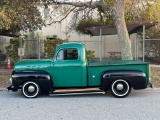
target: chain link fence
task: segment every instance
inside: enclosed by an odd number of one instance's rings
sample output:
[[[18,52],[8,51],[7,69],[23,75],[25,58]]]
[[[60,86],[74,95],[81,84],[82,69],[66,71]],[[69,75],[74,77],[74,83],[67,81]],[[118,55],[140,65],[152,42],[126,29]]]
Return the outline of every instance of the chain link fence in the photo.
[[[23,59],[40,59],[41,55],[42,52],[39,51],[42,51],[43,45],[43,43],[42,43],[37,40],[25,40],[24,43],[24,54]]]
[[[160,64],[160,47],[160,39],[146,39],[145,41],[145,45],[144,60],[151,63],[156,64]],[[32,58],[43,59],[47,58],[46,54],[44,50],[44,41],[28,41],[27,43],[29,47],[28,50],[30,51],[27,51],[27,46],[25,52],[25,56],[24,58],[30,59]],[[103,60],[112,60],[121,59],[121,52],[119,51],[115,51],[114,49],[110,49],[110,51],[107,51],[107,55],[105,56],[103,56]],[[133,55],[134,57],[132,58],[136,59],[134,55],[136,51],[138,53],[137,58],[138,60],[142,60],[143,56],[143,47],[142,40],[139,40],[138,50],[133,52],[134,53]],[[71,42],[80,42],[86,45],[87,46],[95,44],[95,41],[68,41]],[[98,46],[97,47],[98,49],[93,49],[91,50],[96,50],[95,53],[96,51],[99,55],[99,49]],[[96,45],[100,45],[99,41],[96,41]],[[57,42],[55,43],[51,43],[51,45],[52,47],[52,44],[56,44],[58,47],[58,43]],[[97,55],[94,60],[100,59]],[[50,51],[52,51],[52,48],[50,48]],[[133,46],[135,47],[135,43]],[[52,52],[52,56],[53,58],[53,54]],[[134,50],[134,49],[135,48],[131,49]]]
[[[46,46],[45,43],[46,40],[22,40],[18,38],[15,39],[18,39],[18,43],[17,41],[13,41],[5,40],[0,39],[0,66],[6,66],[8,58],[12,59],[11,60],[11,64],[13,64],[18,61],[24,59],[22,60],[33,59],[50,59],[50,58],[48,54],[52,54],[50,56],[53,57],[53,49],[56,49],[56,46],[61,43],[56,42],[58,41],[53,42],[55,41],[50,42],[46,42]],[[24,48],[22,49],[24,53],[23,56],[19,56],[18,53],[18,48]]]
[[[145,61],[149,62],[153,64],[160,64],[160,39],[146,39],[145,42],[145,51],[144,56],[145,54],[144,58],[145,56]]]
[[[45,40],[24,40],[22,46],[21,39],[18,44],[19,44],[19,47],[23,47],[24,49],[24,56],[23,56],[20,58],[18,55],[18,49],[15,50],[18,58],[17,61],[19,60],[22,59],[48,59],[52,58],[54,53],[52,53],[53,49],[55,49],[60,43],[57,41],[49,43],[48,42],[49,45],[47,49],[45,45]],[[151,40],[147,39],[149,40],[145,40],[145,61],[156,64],[158,64],[160,63],[159,58],[160,60],[160,39]],[[11,49],[14,48],[15,45],[13,44],[11,45],[9,41],[0,39],[0,67],[8,65],[7,64],[7,57],[11,57],[6,53],[6,47],[10,45],[12,46],[11,48]],[[121,56],[120,51],[116,51],[116,53],[114,50],[110,49],[110,51],[108,51],[106,56],[103,57],[103,60],[108,60],[121,59]],[[99,41],[78,41],[68,41],[71,42],[79,42],[83,43],[87,46],[90,46],[94,45],[98,47],[97,45],[99,45]],[[136,58],[136,59],[141,60],[142,60],[142,41],[139,40],[138,45],[138,52],[137,50],[138,58]],[[97,48],[95,52],[99,53],[99,48]],[[11,63],[14,64],[16,61],[12,61],[12,57],[11,59]],[[98,60],[99,58],[97,57],[93,60]],[[46,54],[51,54],[50,57]],[[94,46],[92,50],[95,50]],[[55,47],[49,47],[52,46],[54,46]],[[135,45],[132,46],[135,47]],[[134,57],[134,54],[133,55]],[[135,56],[134,58],[135,59]]]
[[[5,38],[1,37],[0,38],[0,68],[4,66],[6,66],[7,62],[6,60],[7,56],[5,47],[6,47],[10,44]]]

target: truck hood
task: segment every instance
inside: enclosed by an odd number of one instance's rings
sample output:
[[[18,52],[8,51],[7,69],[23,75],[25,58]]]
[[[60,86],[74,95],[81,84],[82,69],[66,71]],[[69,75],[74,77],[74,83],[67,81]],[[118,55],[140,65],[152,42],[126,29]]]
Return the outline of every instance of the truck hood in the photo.
[[[14,67],[14,70],[42,70],[46,68],[49,68],[51,65],[51,60],[46,59],[44,60],[25,60],[17,62]]]

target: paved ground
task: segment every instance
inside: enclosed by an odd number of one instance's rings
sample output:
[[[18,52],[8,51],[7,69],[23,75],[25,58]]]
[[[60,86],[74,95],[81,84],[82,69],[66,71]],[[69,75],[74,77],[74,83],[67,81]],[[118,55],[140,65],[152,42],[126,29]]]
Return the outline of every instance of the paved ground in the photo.
[[[112,97],[113,96],[108,93],[107,95],[87,95],[55,97],[49,97],[45,95],[40,96],[39,98],[31,99],[27,99],[22,96],[20,92],[12,93],[14,92],[0,92],[0,119],[3,120],[8,120],[12,119],[17,120],[30,120],[28,119],[35,120],[159,120],[160,118],[159,111],[160,113],[160,89],[145,89],[147,90],[133,91],[131,93],[128,97],[120,99]]]
[[[133,90],[130,95],[126,98],[122,99],[118,99],[113,97],[109,93],[106,95],[88,95],[57,97],[48,97],[47,95],[43,95],[38,98],[34,99],[27,99],[22,96],[20,92],[20,91],[15,93],[13,92],[7,92],[5,88],[0,88],[0,119],[3,120],[8,120],[12,119],[17,120],[29,120],[27,119],[35,120],[39,119],[40,120],[92,120],[146,120],[159,120],[160,118],[159,111],[160,113],[160,89],[148,89],[144,90],[136,91]],[[10,72],[13,70],[11,69],[0,69],[0,72]]]

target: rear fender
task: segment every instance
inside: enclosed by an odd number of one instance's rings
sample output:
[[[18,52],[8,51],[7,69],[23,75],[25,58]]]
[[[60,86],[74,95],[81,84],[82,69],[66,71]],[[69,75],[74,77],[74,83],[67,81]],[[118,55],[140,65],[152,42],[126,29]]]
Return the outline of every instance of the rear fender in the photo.
[[[145,73],[141,72],[142,71],[130,70],[112,70],[110,71],[105,71],[102,76],[102,89],[105,91],[109,90],[111,83],[116,80],[121,79],[126,80],[131,86],[132,87],[134,88],[132,89],[145,89],[147,86],[147,81]]]

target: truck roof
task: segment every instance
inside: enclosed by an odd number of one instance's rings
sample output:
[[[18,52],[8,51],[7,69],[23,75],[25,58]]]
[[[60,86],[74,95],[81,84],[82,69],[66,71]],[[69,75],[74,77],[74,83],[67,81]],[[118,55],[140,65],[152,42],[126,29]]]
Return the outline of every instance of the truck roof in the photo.
[[[83,43],[71,42],[67,43],[64,43],[60,45],[59,45],[58,49],[60,46],[60,48],[67,47],[85,47]]]

